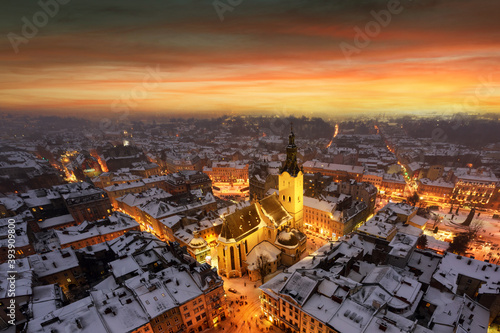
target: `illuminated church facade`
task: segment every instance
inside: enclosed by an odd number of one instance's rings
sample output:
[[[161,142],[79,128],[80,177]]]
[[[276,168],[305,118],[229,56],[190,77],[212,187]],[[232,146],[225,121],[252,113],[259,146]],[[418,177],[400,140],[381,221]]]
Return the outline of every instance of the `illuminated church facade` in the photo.
[[[297,147],[295,143],[295,136],[292,128],[286,149],[287,157],[280,170],[278,194],[275,193],[223,217],[224,220],[218,242],[217,248],[219,273],[227,277],[240,277],[246,273],[255,279],[259,276],[257,264],[255,258],[262,255],[267,257],[267,264],[266,274],[272,273],[281,265],[289,266],[299,261],[301,254],[306,250],[306,237],[303,232],[303,171],[299,166],[297,160]]]

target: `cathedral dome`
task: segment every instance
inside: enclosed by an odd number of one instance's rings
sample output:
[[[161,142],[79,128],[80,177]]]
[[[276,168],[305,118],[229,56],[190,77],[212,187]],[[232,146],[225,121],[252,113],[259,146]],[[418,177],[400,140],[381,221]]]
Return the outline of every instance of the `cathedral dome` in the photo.
[[[306,236],[298,230],[296,229],[293,229],[289,230],[282,230],[278,235],[277,241],[282,245],[289,246],[294,246],[299,244],[302,239],[302,238]]]
[[[193,237],[189,243],[189,246],[193,248],[201,248],[206,246],[207,244],[207,242],[201,237],[200,236],[198,231],[194,231],[193,236]]]
[[[203,247],[207,245],[207,243],[203,238],[199,237],[198,238],[194,238],[190,241],[189,245],[194,248]]]

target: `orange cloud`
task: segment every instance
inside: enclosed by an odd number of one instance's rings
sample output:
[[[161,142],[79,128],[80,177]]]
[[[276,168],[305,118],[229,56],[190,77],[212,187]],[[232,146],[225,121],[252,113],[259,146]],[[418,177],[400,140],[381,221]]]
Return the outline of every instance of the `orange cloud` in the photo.
[[[161,82],[132,104],[131,112],[167,112],[204,113],[213,111],[270,112],[284,104],[294,113],[341,114],[347,112],[451,112],[476,90],[483,77],[492,74],[494,83],[500,81],[498,32],[500,25],[495,15],[500,3],[484,0],[473,2],[460,0],[408,2],[402,1],[405,8],[362,49],[347,62],[339,46],[343,42],[352,44],[355,36],[354,26],[361,28],[373,18],[369,12],[385,9],[386,1],[372,1],[359,5],[349,1],[327,2],[317,0],[309,2],[295,1],[258,2],[239,6],[221,23],[210,6],[192,10],[181,2],[140,4],[126,0],[120,8],[106,2],[68,5],[34,38],[15,54],[5,39],[0,46],[0,99],[4,110],[67,111],[76,113],[80,111],[112,112],[112,102],[128,95],[143,82],[147,67],[160,66]],[[3,23],[2,31],[16,31],[20,29],[18,17],[32,13],[37,7],[19,7],[11,9],[13,18]],[[477,112],[498,112],[500,100],[497,91],[488,98],[483,98],[477,107]]]

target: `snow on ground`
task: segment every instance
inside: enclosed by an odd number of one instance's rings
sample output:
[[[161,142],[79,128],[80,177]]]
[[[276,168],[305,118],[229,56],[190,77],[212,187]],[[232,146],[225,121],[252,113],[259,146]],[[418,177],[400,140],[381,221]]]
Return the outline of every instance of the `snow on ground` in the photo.
[[[493,263],[500,263],[500,220],[492,218],[492,212],[483,212],[477,211],[474,220],[479,220],[483,222],[483,228],[479,235],[478,241],[469,248],[469,253],[479,260],[488,260]],[[433,212],[443,217],[442,221],[437,225],[440,232],[436,235],[433,236],[440,240],[452,241],[452,233],[457,233],[465,231],[465,229],[461,224],[467,217],[470,211],[471,210],[459,209],[459,215],[455,215],[456,208],[453,209],[452,214],[449,213],[449,208],[444,208]],[[427,227],[431,231],[434,222],[430,222]]]
[[[215,329],[208,329],[203,332],[212,332],[221,331],[231,333],[236,333],[243,332],[243,333],[260,331],[261,327],[265,331],[272,326],[272,331],[278,333],[283,333],[278,327],[274,326],[265,318],[261,318],[262,315],[260,307],[260,301],[259,297],[261,293],[259,287],[261,285],[260,281],[256,282],[251,282],[246,274],[244,277],[227,279],[223,276],[224,284],[224,288],[226,291],[226,299],[229,306],[229,317],[224,321]],[[236,294],[228,291],[229,288],[234,288],[237,292]],[[240,298],[246,296],[246,300]]]

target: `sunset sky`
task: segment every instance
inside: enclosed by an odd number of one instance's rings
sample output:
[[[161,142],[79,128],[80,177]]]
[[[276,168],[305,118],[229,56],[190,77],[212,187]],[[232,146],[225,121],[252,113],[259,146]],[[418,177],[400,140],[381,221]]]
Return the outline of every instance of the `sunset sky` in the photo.
[[[398,7],[391,1],[323,0],[246,0],[194,1],[190,0],[116,1],[41,0],[58,4],[58,11],[47,15],[37,1],[6,0],[1,3],[0,26],[2,37],[0,56],[0,111],[24,111],[55,114],[150,113],[173,115],[272,114],[283,112],[299,115],[336,116],[340,115],[392,113],[415,114],[467,112],[500,112],[500,0],[402,0]],[[368,31],[370,40],[346,57],[346,45],[353,51],[358,30],[365,34],[367,25],[376,30]],[[377,22],[372,14],[381,12],[391,14],[385,27]],[[40,26],[36,33],[25,27],[27,23]]]

